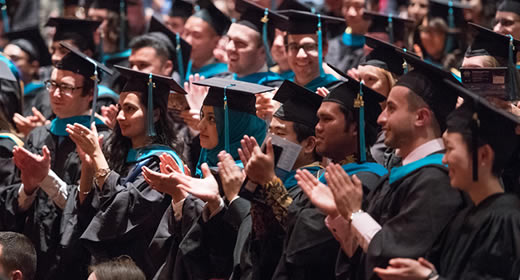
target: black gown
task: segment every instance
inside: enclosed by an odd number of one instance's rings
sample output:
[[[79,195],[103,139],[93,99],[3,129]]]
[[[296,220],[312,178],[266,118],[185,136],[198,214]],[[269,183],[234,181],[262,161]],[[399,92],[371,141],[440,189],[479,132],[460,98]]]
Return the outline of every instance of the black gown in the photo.
[[[342,39],[343,34],[341,34],[334,38],[329,41],[328,52],[325,58],[326,62],[334,66],[340,70],[345,72],[352,68],[356,68],[359,64],[361,60],[364,55],[363,47],[358,48],[345,45]]]
[[[0,226],[5,230],[19,231],[29,237],[36,249],[38,261],[36,279],[66,279],[58,271],[61,229],[60,225],[63,212],[41,188],[36,191],[36,197],[32,205],[27,211],[20,213],[18,206],[18,192],[20,188],[20,183],[2,188],[0,195],[3,205],[1,210],[3,219],[10,222]],[[41,154],[44,145],[48,146],[51,156],[51,169],[68,185],[67,190],[69,194],[73,192],[80,177],[81,163],[74,143],[68,136],[58,136],[51,133],[50,125],[45,125],[34,129],[27,137],[25,148],[34,153]],[[109,129],[104,125],[97,125],[98,132],[106,137]]]
[[[476,206],[472,205],[457,214],[446,228],[427,258],[435,265],[441,279],[518,279],[520,272],[520,200],[515,194],[499,193],[488,197]]]
[[[49,120],[53,114],[50,104],[49,92],[46,89],[44,83],[31,83],[26,85],[24,89],[24,101],[23,116],[33,116],[32,107],[35,107],[39,111]]]
[[[23,141],[14,135],[10,133],[6,132],[0,132],[0,188],[3,188],[7,186],[15,183],[19,175],[14,164],[12,151],[15,146],[23,146]]]
[[[467,205],[468,201],[466,196],[450,186],[450,181],[446,167],[441,164],[442,154],[434,154],[401,167],[393,168],[388,176],[384,177],[376,189],[370,193],[367,199],[368,205],[363,209],[376,221],[382,226],[381,230],[375,234],[369,245],[366,253],[359,247],[352,258],[344,258],[344,262],[338,263],[336,270],[337,279],[379,279],[373,271],[374,267],[387,267],[390,259],[399,257],[416,259],[425,255],[431,248],[443,229],[457,212]]]

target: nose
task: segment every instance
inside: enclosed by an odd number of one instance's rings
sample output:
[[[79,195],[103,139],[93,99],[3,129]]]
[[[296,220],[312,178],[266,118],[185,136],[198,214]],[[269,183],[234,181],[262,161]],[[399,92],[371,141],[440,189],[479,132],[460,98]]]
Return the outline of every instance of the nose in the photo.
[[[297,56],[295,57],[300,58],[306,58],[307,56],[307,54],[303,48],[304,47],[301,47],[298,49]]]
[[[315,128],[315,132],[317,133],[321,133],[323,130],[323,126],[321,121],[319,121]]]
[[[347,11],[347,16],[353,17],[357,16],[357,12],[355,8],[353,7],[349,7]]]
[[[227,44],[226,45],[225,49],[227,52],[231,52],[235,51],[235,45],[233,41],[234,40],[228,40]]]
[[[133,65],[132,65],[131,69],[133,70],[140,71],[140,70],[136,64],[135,64]]]
[[[386,107],[380,114],[378,117],[377,122],[380,126],[384,126],[386,124],[387,118]]]
[[[445,153],[442,158],[442,163],[447,165],[448,164],[447,155],[446,153]]]
[[[125,120],[125,119],[124,115],[123,110],[121,110],[117,113],[116,120],[120,122],[121,121]]]
[[[205,118],[201,119],[202,120],[198,123],[197,128],[200,132],[204,131],[204,130],[206,126],[206,121],[203,119]]]

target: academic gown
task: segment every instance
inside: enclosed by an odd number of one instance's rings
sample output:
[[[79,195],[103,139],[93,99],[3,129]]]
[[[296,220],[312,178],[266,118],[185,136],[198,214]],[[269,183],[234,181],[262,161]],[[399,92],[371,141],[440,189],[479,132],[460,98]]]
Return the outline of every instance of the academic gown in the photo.
[[[106,179],[102,190],[97,189],[89,194],[82,206],[77,205],[77,194],[69,198],[67,208],[68,222],[70,230],[65,232],[62,242],[73,247],[78,233],[80,242],[90,253],[94,263],[114,258],[123,255],[129,255],[144,271],[147,263],[145,253],[164,213],[170,204],[171,197],[152,189],[144,179],[141,170],[144,165],[155,171],[159,171],[159,156],[164,152],[171,154],[179,165],[182,166],[182,161],[171,148],[159,145],[152,145],[135,150],[131,149],[127,156],[127,170],[121,174],[112,171]]]
[[[520,271],[520,200],[516,195],[505,193],[498,193],[485,198],[478,206],[471,205],[458,213],[446,228],[427,258],[435,265],[441,279],[518,279]]]
[[[335,267],[335,262],[339,248],[339,244],[326,226],[324,222],[326,215],[313,205],[304,192],[298,187],[294,187],[289,191],[294,200],[289,207],[289,211],[287,225],[287,234],[284,243],[283,254],[279,262],[274,275],[272,279],[335,279],[334,271]],[[343,169],[351,176],[355,174],[360,178],[366,190],[373,189],[382,176],[388,172],[383,167],[375,163],[366,162],[361,164],[355,163],[342,164]],[[326,183],[323,173],[320,177],[320,181]]]
[[[53,114],[52,109],[50,105],[50,101],[49,94],[42,82],[32,82],[24,86],[24,101],[23,116],[33,116],[32,107],[35,107],[39,111],[49,120]]]
[[[254,83],[267,86],[278,87],[283,83],[284,79],[283,77],[276,73],[268,71],[269,72],[259,72],[251,74],[246,76],[240,77],[233,73],[227,73],[222,75],[222,77],[247,82]]]
[[[337,78],[330,74],[324,74],[323,76],[319,76],[308,83],[304,86],[307,89],[313,92],[316,92],[318,88],[322,87],[329,88],[338,83],[339,81]],[[290,80],[294,82],[294,78]]]
[[[2,225],[5,230],[11,230],[23,233],[30,238],[36,249],[38,261],[36,279],[63,279],[58,267],[60,246],[59,241],[61,234],[60,224],[63,212],[42,189],[36,190],[36,197],[31,207],[25,213],[20,213],[18,206],[18,192],[21,184],[16,184],[3,189],[0,195],[4,201],[2,209],[2,216],[16,222],[16,229],[13,224]],[[76,188],[75,184],[80,180],[81,162],[74,143],[66,134],[65,124],[77,122],[88,125],[91,116],[79,116],[60,120],[54,119],[52,123],[44,126],[37,127],[27,136],[25,148],[34,153],[41,155],[43,146],[47,146],[51,155],[51,168],[67,185],[67,190],[69,194]],[[109,129],[100,121],[96,120],[98,132],[106,137]]]
[[[359,64],[361,60],[364,55],[363,44],[364,46],[364,37],[362,36],[344,33],[330,40],[329,43],[328,52],[325,58],[326,62],[334,66],[340,70],[345,72],[352,68],[356,68]]]
[[[15,146],[23,147],[23,141],[15,135],[11,133],[5,132],[0,132],[0,188],[3,188],[9,185],[14,184],[18,177],[17,171],[13,160],[13,156],[12,151]],[[0,225],[4,222],[0,221]],[[2,203],[1,198],[0,199],[0,203]]]
[[[451,187],[446,165],[442,164],[443,153],[435,153],[424,158],[400,167],[394,167],[387,176],[383,177],[377,187],[367,197],[368,205],[363,206],[366,212],[383,227],[374,235],[368,247],[368,251],[364,253],[359,247],[353,257],[337,264],[336,271],[336,279],[379,279],[373,271],[374,267],[387,267],[390,259],[397,257],[412,258],[416,259],[424,256],[432,247],[442,230],[457,212],[461,210],[467,203],[467,198],[460,192]]]

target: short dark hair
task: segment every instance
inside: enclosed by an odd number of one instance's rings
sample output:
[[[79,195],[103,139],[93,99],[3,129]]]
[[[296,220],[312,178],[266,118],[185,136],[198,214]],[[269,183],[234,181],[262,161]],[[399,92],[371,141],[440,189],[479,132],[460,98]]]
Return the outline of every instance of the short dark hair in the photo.
[[[145,280],[146,278],[143,272],[135,263],[129,256],[124,255],[112,260],[100,263],[89,267],[89,273],[94,273],[97,280]]]
[[[355,125],[357,128],[359,134],[359,125],[358,127],[359,119],[359,114],[353,112],[352,110],[340,105],[340,111],[344,114],[345,122],[345,130],[346,132],[351,125]],[[365,122],[365,142],[367,147],[374,145],[377,140],[377,137],[379,130],[378,126],[371,125],[370,123]]]
[[[1,248],[0,261],[0,265],[2,265],[5,272],[9,273],[16,270],[20,270],[23,275],[23,279],[30,280],[35,279],[37,264],[37,257],[35,248],[29,238],[22,234],[13,232],[0,232],[0,244]]]
[[[150,34],[145,34],[132,39],[129,45],[132,51],[138,50],[145,47],[151,47],[156,51],[157,55],[167,60],[168,60],[170,56],[170,52],[166,43],[158,38]]]
[[[94,82],[91,78],[85,77],[84,76],[83,86],[81,96],[85,96],[92,95],[94,91]]]
[[[315,136],[315,129],[313,126],[312,128],[307,125],[301,124],[302,123],[293,122],[293,130],[295,133],[297,137],[298,142],[301,142],[308,138],[312,136]],[[314,148],[313,155],[314,159],[319,160],[321,160],[321,156],[317,154],[315,149]]]
[[[66,32],[62,34],[61,34],[58,41],[71,40],[74,45],[80,50],[83,52],[87,50],[91,50],[92,52],[96,52],[96,46],[92,36],[82,36],[81,34],[74,32]]]

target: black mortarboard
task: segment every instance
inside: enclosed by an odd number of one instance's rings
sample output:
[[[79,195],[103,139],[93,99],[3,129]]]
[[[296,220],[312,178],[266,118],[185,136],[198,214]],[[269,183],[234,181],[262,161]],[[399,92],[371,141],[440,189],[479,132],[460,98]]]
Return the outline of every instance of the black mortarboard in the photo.
[[[193,13],[194,8],[192,2],[185,0],[174,0],[172,3],[171,9],[169,13],[170,18],[171,17],[181,17],[186,19],[190,17]]]
[[[211,0],[198,0],[195,8],[195,12],[192,16],[198,17],[202,19],[208,23],[215,31],[219,36],[223,36],[227,31],[230,25],[231,25],[231,21],[228,16],[221,11],[213,4]]]
[[[442,81],[444,79],[450,79],[458,83],[458,82],[452,74],[442,69],[419,58],[415,55],[399,50],[398,53],[404,58],[407,63],[413,67],[413,70],[400,77],[395,86],[401,86],[406,87],[412,91],[415,94],[421,97],[434,113],[441,130],[444,131],[445,127],[446,117],[455,107],[457,97],[451,94]]]
[[[429,11],[428,18],[431,19],[436,18],[440,18],[444,20],[452,32],[457,31],[467,24],[465,20],[463,10],[466,9],[471,9],[471,5],[464,4],[458,1],[446,0],[429,0]]]
[[[226,94],[228,108],[234,110],[252,114],[256,114],[256,99],[255,94],[274,90],[274,88],[252,83],[228,79],[222,78],[215,77],[208,79],[206,79],[193,83],[201,86],[208,86],[209,88],[208,94],[205,99],[203,104],[211,106],[224,107],[224,97]]]
[[[95,45],[93,37],[94,33],[101,23],[101,21],[95,21],[72,18],[50,17],[45,26],[55,27],[56,29],[53,39],[53,41],[60,41],[64,40],[80,38],[86,42],[85,47],[87,48],[81,50],[83,51],[87,49],[95,51]]]
[[[369,33],[380,32],[385,33],[389,35],[389,42],[393,44],[398,41],[404,41],[407,34],[408,28],[414,25],[414,21],[409,19],[404,18],[395,16],[390,14],[384,14],[367,11],[363,13],[364,18],[371,20],[371,22],[368,31]]]
[[[296,10],[303,11],[312,12],[312,9],[306,5],[302,3],[297,0],[285,0],[278,6],[277,10],[279,11],[284,10]]]
[[[473,180],[478,182],[478,147],[485,144],[489,144],[492,148],[494,152],[494,164],[503,169],[512,157],[517,149],[519,144],[519,138],[515,133],[515,128],[520,124],[520,120],[517,116],[496,107],[481,96],[470,91],[458,84],[451,81],[444,81],[450,88],[454,96],[458,95],[464,98],[464,104],[458,108],[448,116],[447,125],[447,131],[461,133],[467,139],[471,139],[471,143],[467,143],[472,152],[473,164]]]
[[[104,65],[97,61],[89,57],[74,47],[67,43],[61,41],[60,45],[71,51],[66,55],[56,64],[56,68],[73,72],[81,75],[85,77],[85,79],[92,79],[94,82],[94,91],[92,104],[92,108],[97,108],[95,107],[97,106],[98,90],[98,84],[101,80],[103,72],[109,75],[113,75],[113,71],[109,69]],[[90,123],[92,123],[95,119],[95,110],[93,109],[91,115]]]
[[[142,94],[147,94],[148,98],[147,111],[147,136],[156,136],[153,119],[153,98],[158,98],[160,103],[168,104],[168,97],[171,91],[181,94],[187,94],[185,90],[181,86],[177,84],[173,78],[155,74],[137,71],[124,67],[116,65],[116,68],[127,81],[120,92],[138,92]]]
[[[498,6],[497,11],[512,12],[516,14],[520,15],[520,1],[516,0],[504,0],[506,1],[502,1]]]
[[[327,25],[334,24],[340,24],[345,23],[345,20],[342,18],[323,15],[315,14],[311,12],[304,11],[298,10],[285,10],[278,13],[288,17],[288,21],[287,30],[288,34],[315,34],[318,30],[318,23],[321,22],[321,30],[326,29]]]
[[[369,65],[384,69],[398,76],[400,76],[408,70],[406,61],[398,54],[397,50],[403,50],[396,46],[377,39],[369,36],[365,36],[365,44],[369,47],[373,49],[368,55],[364,57],[360,65]]]
[[[40,66],[46,66],[51,64],[51,56],[48,47],[46,43],[42,37],[38,27],[16,31],[14,31],[4,34],[9,39],[9,43],[17,46],[20,48],[30,56],[31,60],[36,60],[40,62]]]
[[[4,80],[16,82],[17,80],[13,73],[9,67],[5,62],[0,60],[0,80]]]
[[[155,16],[152,16],[149,27],[148,31],[152,34],[156,32],[166,35],[170,44],[168,44],[170,49],[170,59],[173,61],[175,70],[178,72],[182,80],[181,83],[185,82],[184,81],[185,73],[187,66],[189,62],[191,50],[191,45],[181,38],[179,34],[173,32],[156,18]]]
[[[339,74],[346,78],[346,81],[340,83],[331,89],[329,94],[323,100],[323,102],[335,102],[354,113],[354,117],[358,125],[359,131],[358,146],[360,151],[359,160],[362,162],[366,161],[366,146],[370,146],[375,143],[379,129],[377,122],[377,119],[381,112],[381,108],[380,103],[385,101],[385,97],[349,76],[340,72]]]
[[[319,120],[316,114],[320,106],[323,99],[321,96],[288,80],[285,80],[276,93],[273,99],[283,104],[275,113],[274,116],[280,119],[302,124],[310,128],[314,129]]]

